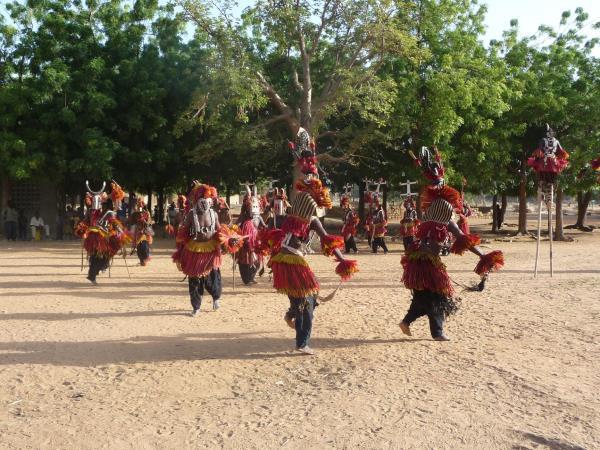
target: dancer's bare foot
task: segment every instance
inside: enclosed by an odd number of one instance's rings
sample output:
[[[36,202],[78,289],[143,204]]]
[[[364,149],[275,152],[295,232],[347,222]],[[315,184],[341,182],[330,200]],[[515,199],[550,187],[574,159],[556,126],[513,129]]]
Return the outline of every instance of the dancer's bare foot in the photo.
[[[432,338],[436,341],[450,341],[450,338],[448,337],[444,334],[443,334],[440,336],[439,336]]]
[[[402,321],[399,325],[401,330],[404,334],[408,336],[412,336],[410,329],[408,324]]]
[[[287,312],[284,316],[284,319],[287,324],[290,328],[295,329],[295,322],[293,317],[288,316]]]

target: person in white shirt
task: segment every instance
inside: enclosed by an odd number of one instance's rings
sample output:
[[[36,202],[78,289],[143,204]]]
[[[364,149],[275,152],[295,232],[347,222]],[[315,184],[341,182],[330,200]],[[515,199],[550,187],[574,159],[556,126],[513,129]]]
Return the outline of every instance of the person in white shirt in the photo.
[[[41,218],[38,211],[36,211],[30,222],[31,232],[32,236],[34,240],[41,240],[42,236],[42,230],[43,228],[46,238],[48,238],[50,234],[49,226],[45,224],[43,218]]]

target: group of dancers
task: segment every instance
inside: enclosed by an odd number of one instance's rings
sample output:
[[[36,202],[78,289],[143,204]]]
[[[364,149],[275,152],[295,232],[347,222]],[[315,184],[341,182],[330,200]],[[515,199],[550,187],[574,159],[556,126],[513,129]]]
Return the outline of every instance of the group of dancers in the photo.
[[[255,186],[247,185],[241,212],[236,222],[232,225],[228,205],[220,198],[214,186],[194,181],[187,195],[178,198],[183,213],[174,231],[176,248],[172,258],[177,267],[187,278],[193,317],[198,316],[204,295],[211,296],[213,310],[219,309],[222,295],[221,267],[224,253],[231,254],[245,285],[254,284],[256,275],[270,269],[273,287],[277,292],[288,297],[289,305],[283,319],[296,332],[295,347],[299,353],[314,354],[310,344],[314,309],[332,296],[321,297],[319,283],[305,256],[309,239],[313,235],[319,238],[322,253],[336,262],[335,271],[341,282],[349,280],[358,270],[358,261],[348,258],[348,254],[358,252],[355,239],[360,221],[351,204],[348,189],[340,200],[344,215],[341,236],[331,235],[325,230],[320,219],[332,205],[330,194],[319,177],[315,147],[306,130],[300,127],[291,147],[303,176],[295,182],[296,195],[289,202],[283,189],[275,189],[270,198],[259,197]],[[480,237],[469,233],[465,222],[459,226],[453,217],[466,222],[464,200],[458,191],[446,184],[440,152],[423,147],[415,161],[429,182],[420,195],[422,219],[417,218],[417,210],[414,198],[406,197],[400,231],[405,251],[401,260],[403,285],[412,291],[411,305],[399,326],[404,334],[411,335],[410,325],[418,318],[427,315],[432,338],[440,341],[449,340],[443,329],[446,318],[457,310],[454,288],[441,257],[446,251],[460,255],[468,251],[478,256],[479,260],[474,270],[481,278],[476,289],[482,290],[489,273],[501,268],[504,262],[502,252],[497,250],[486,254],[478,247]],[[127,228],[118,220],[112,208],[117,208],[124,195],[119,185],[112,180],[110,194],[88,188],[86,218],[78,226],[77,234],[82,238],[89,262],[88,279],[95,284],[98,273],[108,268],[112,258],[130,247],[135,248],[141,265],[145,265],[150,257],[152,238],[150,215],[140,200]],[[388,252],[384,239],[388,222],[378,195],[371,198],[374,209],[367,227],[371,250],[376,253],[379,247]],[[271,217],[265,221],[261,214],[267,208]]]

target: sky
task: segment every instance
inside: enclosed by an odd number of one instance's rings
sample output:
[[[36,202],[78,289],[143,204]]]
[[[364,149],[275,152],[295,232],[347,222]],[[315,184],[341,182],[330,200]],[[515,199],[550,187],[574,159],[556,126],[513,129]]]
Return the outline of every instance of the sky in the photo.
[[[522,36],[528,36],[536,33],[539,26],[543,24],[558,28],[562,12],[566,10],[574,11],[578,7],[582,7],[589,15],[590,23],[600,21],[600,0],[488,0],[479,2],[488,5],[486,20],[487,32],[483,38],[483,42],[487,44],[491,39],[501,39],[503,31],[509,28],[510,21],[514,18],[518,20]],[[240,10],[254,2],[251,0],[237,0]],[[594,32],[599,35],[599,31]]]
[[[519,27],[523,36],[528,36],[536,33],[538,27],[543,24],[558,28],[562,12],[566,10],[574,11],[578,7],[582,7],[589,15],[589,19],[591,23],[600,21],[600,0],[489,0],[485,2],[489,8],[486,17],[487,32],[484,38],[486,44],[492,39],[501,39],[503,31],[509,28],[510,20],[514,18],[519,20]],[[595,30],[596,35],[600,34]],[[591,30],[587,32],[591,35]]]

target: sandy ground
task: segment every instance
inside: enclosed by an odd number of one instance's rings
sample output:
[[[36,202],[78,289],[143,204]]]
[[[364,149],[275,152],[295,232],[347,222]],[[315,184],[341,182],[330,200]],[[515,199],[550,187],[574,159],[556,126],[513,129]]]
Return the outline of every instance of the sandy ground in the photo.
[[[532,278],[535,241],[488,243],[505,251],[507,269],[492,277],[484,293],[463,293],[463,310],[447,322],[448,343],[432,342],[424,318],[413,324],[413,338],[404,338],[397,326],[409,306],[410,293],[400,285],[400,244],[392,244],[389,256],[368,254],[363,243],[358,258],[362,271],[340,291],[334,300],[317,308],[313,345],[319,352],[313,358],[292,354],[293,333],[282,320],[288,299],[273,293],[266,275],[256,287],[232,286],[229,258],[223,270],[225,285],[222,310],[212,313],[206,301],[200,318],[186,317],[189,307],[187,288],[169,258],[171,242],[158,242],[150,267],[131,267],[129,280],[122,260],[115,261],[111,276],[101,275],[99,288],[91,286],[80,272],[80,247],[78,243],[0,243],[0,448],[95,449],[278,448],[301,449],[314,448],[589,449],[600,448],[600,379],[599,371],[600,261],[597,253],[600,233],[571,232],[576,242],[555,244],[555,277],[549,278],[547,241],[542,244],[542,276]],[[468,284],[476,282],[474,255],[446,258],[454,280]],[[327,293],[337,285],[333,262],[318,254],[309,258]]]

